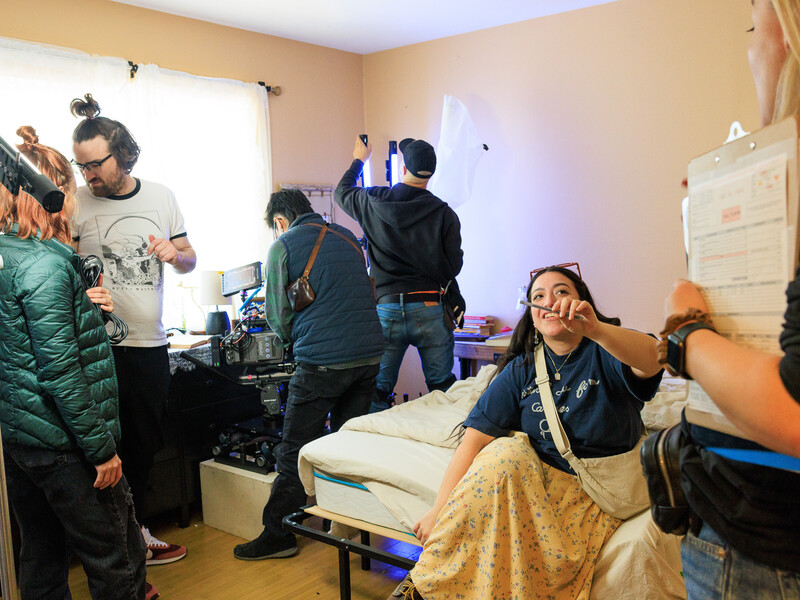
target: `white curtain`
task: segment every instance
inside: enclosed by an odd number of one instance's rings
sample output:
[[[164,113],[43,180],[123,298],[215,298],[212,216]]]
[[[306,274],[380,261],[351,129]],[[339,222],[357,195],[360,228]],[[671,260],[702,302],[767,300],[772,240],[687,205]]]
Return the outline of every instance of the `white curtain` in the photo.
[[[173,190],[184,215],[189,239],[199,257],[196,271],[225,270],[264,259],[270,239],[262,217],[272,186],[267,92],[263,86],[225,79],[199,77],[143,64],[131,79],[127,60],[93,56],[84,53],[0,38],[0,136],[13,145],[20,142],[14,131],[22,124],[35,127],[42,143],[52,145],[72,159],[71,133],[78,122],[69,112],[69,101],[90,92],[100,104],[103,115],[126,124],[143,150],[132,175],[161,183]],[[191,328],[202,328],[204,307],[197,306],[192,291],[199,280],[195,274],[178,277],[167,268],[164,321],[166,326],[187,325]]]

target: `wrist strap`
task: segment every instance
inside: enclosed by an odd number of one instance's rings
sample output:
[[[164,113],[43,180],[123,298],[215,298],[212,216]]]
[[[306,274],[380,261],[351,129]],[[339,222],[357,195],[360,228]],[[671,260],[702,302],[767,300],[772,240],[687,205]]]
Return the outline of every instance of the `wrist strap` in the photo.
[[[682,325],[691,321],[697,321],[705,323],[713,328],[713,321],[709,314],[699,309],[689,308],[683,313],[674,313],[668,317],[663,330],[660,333],[660,338],[665,339]]]
[[[682,313],[676,313],[669,316],[666,322],[663,330],[659,334],[660,338],[657,344],[657,357],[658,363],[665,367],[672,375],[676,375],[668,365],[668,340],[669,336],[687,323],[692,322],[699,322],[705,324],[714,331],[713,321],[708,313],[698,309],[691,308]]]

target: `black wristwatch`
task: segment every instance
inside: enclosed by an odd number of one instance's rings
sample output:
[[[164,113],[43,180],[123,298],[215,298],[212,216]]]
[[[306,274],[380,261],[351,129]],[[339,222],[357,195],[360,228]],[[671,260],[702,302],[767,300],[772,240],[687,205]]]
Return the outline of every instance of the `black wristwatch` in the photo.
[[[693,379],[685,372],[685,341],[688,336],[695,331],[701,329],[706,329],[717,332],[710,324],[699,321],[697,321],[682,326],[668,336],[667,357],[667,364],[671,371],[688,380]]]

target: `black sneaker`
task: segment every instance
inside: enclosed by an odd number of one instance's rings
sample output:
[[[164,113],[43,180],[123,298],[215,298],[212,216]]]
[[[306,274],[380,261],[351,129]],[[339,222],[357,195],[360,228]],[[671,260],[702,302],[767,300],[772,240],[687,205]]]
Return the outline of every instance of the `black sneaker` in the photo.
[[[268,534],[264,531],[259,537],[249,542],[235,546],[233,553],[236,559],[251,561],[280,558],[287,558],[295,555],[298,551],[295,539],[277,538]]]

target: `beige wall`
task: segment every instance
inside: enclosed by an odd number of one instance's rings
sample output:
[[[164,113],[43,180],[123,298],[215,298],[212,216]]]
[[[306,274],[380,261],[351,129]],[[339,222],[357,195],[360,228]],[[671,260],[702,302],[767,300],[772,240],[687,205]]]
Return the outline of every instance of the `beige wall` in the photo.
[[[342,161],[348,158],[353,136],[362,130],[364,121],[362,59],[359,55],[179,17],[104,0],[3,0],[0,36],[64,46],[100,55],[120,57],[139,63],[153,63],[162,67],[204,76],[231,78],[251,82],[261,81],[282,87],[284,93],[278,97],[270,95],[270,112],[274,183],[336,183],[347,166],[330,159],[331,143],[340,140],[345,148]]]
[[[466,261],[460,281],[472,313],[494,314],[502,324],[514,325],[516,288],[526,282],[531,267],[577,259],[600,306],[630,326],[657,332],[664,299],[672,281],[685,273],[679,213],[688,159],[722,143],[734,118],[750,130],[758,127],[758,112],[745,55],[750,4],[743,0],[627,0],[369,55],[361,56],[159,13],[102,0],[3,0],[2,36],[54,44],[203,75],[282,85],[285,94],[270,98],[274,183],[335,183],[350,162],[353,136],[366,129],[376,150],[373,180],[378,183],[387,140],[413,136],[438,142],[443,94],[452,94],[466,104],[489,150],[479,164],[472,201],[459,208]],[[424,387],[415,356],[405,363],[397,390],[416,396]]]
[[[457,210],[461,220],[465,265],[459,280],[471,313],[495,315],[512,327],[519,316],[514,307],[517,287],[526,283],[531,268],[577,259],[596,300],[606,314],[622,316],[624,325],[657,332],[662,324],[663,301],[674,278],[686,274],[680,218],[681,184],[691,158],[725,141],[731,121],[739,119],[748,131],[758,127],[758,111],[746,56],[750,4],[744,0],[621,0],[600,6],[369,55],[364,60],[366,121],[371,140],[383,155],[386,141],[411,136],[438,142],[443,95],[452,94],[466,105],[489,150],[479,163],[472,200]],[[415,393],[425,388],[418,372],[407,359],[398,391]]]

